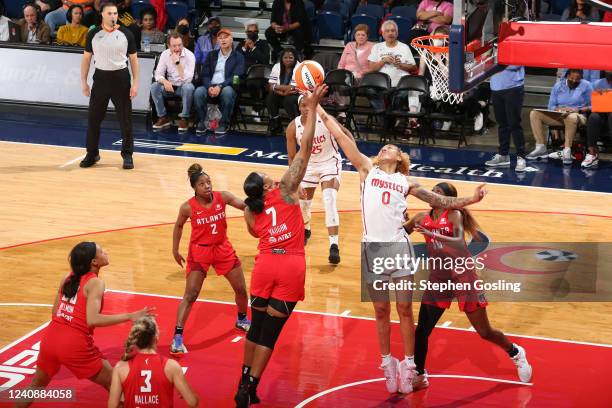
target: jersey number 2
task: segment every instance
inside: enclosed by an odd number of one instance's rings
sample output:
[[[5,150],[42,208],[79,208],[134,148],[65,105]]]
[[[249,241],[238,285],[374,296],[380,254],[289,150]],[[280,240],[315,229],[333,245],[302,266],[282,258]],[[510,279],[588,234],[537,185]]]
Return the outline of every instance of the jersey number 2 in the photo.
[[[151,370],[141,370],[141,377],[144,377],[144,386],[140,386],[140,392],[147,393],[152,391],[151,382],[150,382],[152,375],[152,374]]]
[[[212,230],[211,234],[217,234],[216,225],[217,224],[211,224],[211,228]]]
[[[264,211],[269,215],[271,214],[272,218],[272,226],[276,226],[277,222],[276,217],[276,212],[274,207],[270,207]]]
[[[382,194],[382,203],[386,205],[390,203],[390,192],[386,191],[385,190]]]

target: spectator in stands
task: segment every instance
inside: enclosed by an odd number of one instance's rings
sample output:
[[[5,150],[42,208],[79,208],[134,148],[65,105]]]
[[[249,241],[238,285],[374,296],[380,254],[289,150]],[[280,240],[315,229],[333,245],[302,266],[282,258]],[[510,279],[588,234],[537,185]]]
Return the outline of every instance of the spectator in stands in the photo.
[[[498,167],[510,167],[510,161],[509,152],[510,148],[510,138],[512,135],[517,153],[517,163],[515,169],[518,172],[524,172],[526,167],[525,156],[525,144],[523,131],[521,123],[521,114],[523,105],[525,68],[521,66],[507,66],[504,70],[492,76],[490,82],[491,91],[492,91],[491,97],[498,128],[499,151],[491,160],[485,162],[485,166]]]
[[[586,114],[590,109],[592,87],[590,83],[582,78],[582,70],[576,69],[568,69],[566,78],[558,81],[552,88],[548,105],[548,111],[534,110],[530,111],[530,119],[531,127],[536,143],[535,149],[525,157],[529,160],[545,157],[563,160],[563,164],[572,164],[571,148],[578,126],[586,124]],[[546,138],[544,134],[544,125],[555,126],[564,126],[565,132],[564,150],[547,154],[546,143]]]
[[[592,168],[598,166],[598,156],[599,150],[596,143],[601,140],[603,131],[607,128],[608,136],[612,137],[612,113],[608,112],[592,112],[588,118],[587,123],[587,142],[588,152],[585,158],[581,164],[581,168]],[[603,91],[612,92],[612,71],[606,71],[605,77],[601,79],[593,84],[593,90],[596,92],[605,92]]]
[[[8,17],[4,16],[5,11],[5,7],[3,2],[4,1],[0,0],[0,42],[4,42],[9,41],[10,37],[9,24],[10,19]]]
[[[153,125],[153,129],[161,129],[170,126],[171,122],[167,115],[167,111],[164,102],[164,98],[172,96],[180,96],[182,99],[182,111],[179,115],[179,121],[178,132],[186,132],[188,129],[188,120],[190,115],[195,87],[192,83],[195,69],[195,57],[192,52],[183,47],[182,38],[180,34],[175,31],[169,35],[169,48],[161,53],[158,64],[155,71],[155,82],[151,86],[150,92],[157,112],[158,119]]]
[[[25,17],[17,22],[20,28],[20,38],[22,43],[45,44],[50,44],[50,34],[51,34],[49,26],[43,21],[41,11],[38,5],[32,3],[26,5],[23,9],[23,16]]]
[[[219,101],[222,117],[219,125],[214,134],[225,135],[230,122],[237,94],[232,85],[234,76],[241,77],[244,73],[244,58],[242,54],[233,51],[232,47],[233,41],[232,33],[229,29],[223,28],[218,32],[217,37],[220,44],[220,49],[211,51],[208,55],[200,73],[201,85],[195,91],[194,98],[199,120],[196,133],[200,134],[207,132],[207,114],[208,102]]]
[[[381,27],[384,41],[374,45],[368,58],[370,71],[378,71],[388,74],[391,80],[391,86],[395,87],[401,78],[416,68],[415,61],[409,46],[398,41],[398,28],[396,23],[391,20],[386,20]]]
[[[281,49],[281,42],[287,42],[292,43],[300,56],[303,56],[306,47],[310,42],[310,24],[306,13],[304,4],[302,0],[274,0],[272,7],[271,14],[270,27],[266,30],[265,35],[272,48],[272,61],[277,62]]]
[[[270,64],[270,47],[267,41],[259,39],[259,28],[256,22],[246,24],[245,30],[246,38],[242,41],[240,43],[236,49],[239,52],[243,54],[245,61],[245,70],[248,71],[249,67],[255,64]]]
[[[195,49],[194,53],[196,58],[196,63],[199,65],[203,65],[209,52],[213,50],[218,50],[220,46],[217,36],[221,28],[219,17],[211,17],[207,23],[207,33],[199,37],[195,45]]]
[[[84,12],[83,7],[77,4],[72,4],[67,11],[67,21],[70,23],[60,27],[58,31],[56,40],[59,45],[67,45],[84,47],[86,42],[86,37],[88,32],[88,28],[81,24]]]
[[[166,37],[164,33],[157,29],[156,25],[157,15],[156,10],[152,7],[146,7],[141,13],[140,17],[142,25],[141,28],[141,40],[144,41],[148,39],[149,43],[162,44],[166,42]]]
[[[177,22],[176,30],[181,36],[183,41],[184,47],[194,53],[195,48],[195,44],[194,39],[191,35],[191,32],[189,20],[187,18],[183,18]]]
[[[121,0],[117,1],[113,0],[94,0],[94,12],[90,14],[85,13],[83,24],[86,26],[97,25],[101,24],[101,20],[102,18],[100,12],[103,5],[110,3],[116,5],[118,12],[118,18],[117,23],[127,28],[131,32],[137,45],[141,45],[141,30],[135,19],[130,13],[130,8],[131,0]]]
[[[287,48],[282,50],[279,58],[280,62],[276,63],[272,68],[269,79],[269,93],[267,99],[267,106],[270,116],[270,133],[275,134],[282,131],[279,114],[279,108],[283,106],[291,121],[299,115],[298,102],[299,93],[296,87],[291,84],[294,69],[298,62],[298,56],[296,50],[292,48]]]
[[[62,0],[62,6],[55,10],[48,13],[45,17],[45,22],[50,28],[52,34],[55,35],[58,27],[67,23],[67,18],[66,14],[69,8],[73,4],[78,4],[82,6],[84,10],[84,18],[87,17],[89,19],[93,18],[94,10],[93,8],[94,0]],[[88,21],[86,21],[86,25],[89,25]]]
[[[561,18],[562,21],[579,22],[598,22],[601,18],[598,9],[594,7],[590,4],[583,0],[571,0],[569,7],[563,11]]]
[[[60,7],[61,1],[59,0],[37,0],[33,3],[36,3],[40,8],[43,15],[45,15],[50,12],[55,10]]]
[[[408,43],[413,39],[422,36],[428,35],[434,31],[438,26],[447,26],[452,22],[453,14],[453,3],[443,0],[422,0],[419,4],[416,14],[417,22],[411,30]]]
[[[358,24],[354,30],[354,37],[355,41],[348,43],[345,47],[337,67],[340,69],[345,69],[352,72],[356,80],[360,80],[370,69],[368,60],[374,44],[368,40],[369,30],[368,26],[365,24]]]

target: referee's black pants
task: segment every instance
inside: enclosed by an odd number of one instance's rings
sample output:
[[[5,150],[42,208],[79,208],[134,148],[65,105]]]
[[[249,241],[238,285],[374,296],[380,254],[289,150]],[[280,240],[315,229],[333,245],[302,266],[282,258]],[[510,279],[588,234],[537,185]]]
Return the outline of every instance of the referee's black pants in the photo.
[[[119,122],[122,136],[122,147],[121,154],[123,157],[132,155],[133,151],[133,145],[132,122],[131,118],[132,112],[132,106],[130,96],[131,79],[129,71],[126,67],[125,69],[113,71],[107,71],[96,69],[93,76],[93,83],[89,102],[87,139],[86,143],[87,153],[90,156],[95,156],[99,154],[99,144],[101,124],[105,116],[109,104],[109,100],[113,102]]]

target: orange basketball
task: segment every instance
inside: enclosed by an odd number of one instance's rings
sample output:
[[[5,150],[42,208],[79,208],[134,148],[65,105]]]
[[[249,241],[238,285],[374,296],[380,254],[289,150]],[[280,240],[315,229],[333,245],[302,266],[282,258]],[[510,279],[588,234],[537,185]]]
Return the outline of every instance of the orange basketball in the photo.
[[[302,90],[312,91],[315,87],[324,82],[325,74],[323,67],[318,62],[311,60],[305,60],[297,65],[294,71],[294,77],[293,79],[297,87]]]

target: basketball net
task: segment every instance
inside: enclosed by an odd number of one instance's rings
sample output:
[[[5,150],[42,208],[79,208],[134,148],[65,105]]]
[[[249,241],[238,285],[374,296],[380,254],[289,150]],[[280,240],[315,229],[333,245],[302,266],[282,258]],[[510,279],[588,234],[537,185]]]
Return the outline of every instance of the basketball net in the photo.
[[[448,46],[448,35],[429,35],[416,38],[412,40],[411,44],[418,52],[420,56],[426,63],[432,78],[431,98],[436,101],[440,100],[452,104],[457,104],[463,102],[463,93],[457,93],[449,91]]]

